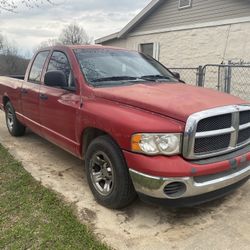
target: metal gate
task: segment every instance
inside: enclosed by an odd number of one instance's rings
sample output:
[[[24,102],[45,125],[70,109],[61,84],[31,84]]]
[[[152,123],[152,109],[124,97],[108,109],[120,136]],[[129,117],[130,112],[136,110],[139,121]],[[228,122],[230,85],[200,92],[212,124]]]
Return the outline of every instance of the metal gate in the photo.
[[[200,66],[196,68],[171,68],[170,71],[175,71],[180,73],[182,80],[189,84],[196,85],[202,87],[214,89],[223,92],[231,94],[239,97],[248,101],[250,101],[250,65],[241,65],[227,64],[229,65],[221,64],[208,64],[204,66]]]
[[[250,100],[250,66],[244,65],[218,65],[208,64],[203,67],[200,73],[200,78],[198,82],[198,86],[202,86],[207,88],[211,88],[234,95],[246,100]]]

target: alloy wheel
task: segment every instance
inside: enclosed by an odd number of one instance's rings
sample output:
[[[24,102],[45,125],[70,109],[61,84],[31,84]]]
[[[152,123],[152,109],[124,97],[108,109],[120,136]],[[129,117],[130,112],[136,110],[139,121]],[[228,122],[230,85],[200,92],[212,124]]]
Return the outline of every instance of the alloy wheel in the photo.
[[[93,155],[90,161],[90,176],[93,184],[95,188],[101,195],[106,196],[107,196],[112,192],[114,184],[114,170],[111,162],[109,158],[104,152],[100,151]]]

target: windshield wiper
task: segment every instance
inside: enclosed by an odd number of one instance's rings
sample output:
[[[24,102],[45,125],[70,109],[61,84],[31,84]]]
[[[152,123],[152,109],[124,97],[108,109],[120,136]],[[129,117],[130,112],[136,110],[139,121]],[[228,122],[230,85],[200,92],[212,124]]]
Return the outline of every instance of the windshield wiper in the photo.
[[[135,84],[135,81],[121,81],[123,82],[119,82],[118,84],[114,82],[109,82],[105,83],[103,82],[99,82],[93,83],[93,86],[96,87],[116,87],[123,86],[127,86]]]
[[[98,87],[101,86],[115,86],[133,84],[136,82],[140,82],[151,81],[157,82],[158,80],[173,81],[174,79],[167,76],[159,75],[146,75],[144,76],[139,77],[127,76],[112,76],[108,77],[98,78],[91,80],[94,86]],[[119,82],[118,84],[115,84],[111,82]],[[104,84],[104,82],[110,82],[110,83],[107,84],[107,83]]]
[[[126,80],[130,81],[129,80],[133,81],[134,80],[138,80],[138,78],[137,77],[127,76],[113,76],[109,77],[97,78],[90,81],[95,82],[99,82],[114,81],[121,81]]]
[[[152,81],[163,80],[172,80],[172,78],[167,76],[159,75],[144,75],[146,76],[142,76],[139,78],[146,80]]]

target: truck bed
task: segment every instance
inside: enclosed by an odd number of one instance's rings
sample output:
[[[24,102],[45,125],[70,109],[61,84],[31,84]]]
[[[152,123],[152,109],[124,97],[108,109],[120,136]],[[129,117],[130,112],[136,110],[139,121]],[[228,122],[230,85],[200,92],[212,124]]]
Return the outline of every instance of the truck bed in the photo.
[[[0,76],[0,108],[3,109],[4,96],[7,97],[9,97],[9,99],[12,99],[14,104],[18,111],[19,109],[19,104],[18,106],[20,99],[20,90],[24,81],[17,77],[14,77]]]

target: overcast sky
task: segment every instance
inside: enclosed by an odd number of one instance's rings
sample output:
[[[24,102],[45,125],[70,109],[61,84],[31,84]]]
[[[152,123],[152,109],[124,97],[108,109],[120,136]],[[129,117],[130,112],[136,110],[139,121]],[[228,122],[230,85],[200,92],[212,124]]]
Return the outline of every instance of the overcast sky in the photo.
[[[58,37],[61,30],[64,26],[72,22],[78,22],[87,32],[94,39],[119,31],[123,27],[141,10],[151,1],[149,0],[50,0],[56,4],[53,6],[45,4],[39,8],[30,9],[23,7],[18,10],[18,13],[10,13],[2,11],[0,13],[0,33],[12,40],[22,49],[22,53],[24,54],[30,51],[32,52],[36,46],[45,40]],[[17,2],[22,0],[16,0]]]

